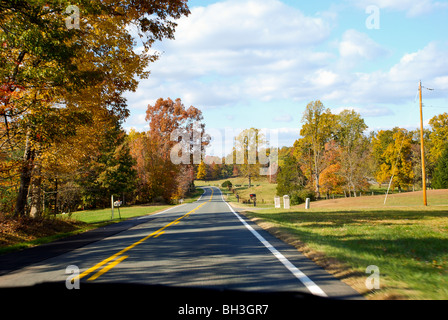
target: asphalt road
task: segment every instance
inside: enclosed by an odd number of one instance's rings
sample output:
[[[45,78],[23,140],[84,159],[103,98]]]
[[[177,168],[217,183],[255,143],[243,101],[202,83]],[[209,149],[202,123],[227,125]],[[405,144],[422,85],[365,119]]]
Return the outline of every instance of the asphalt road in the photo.
[[[66,287],[72,285],[73,290],[63,289],[71,292],[75,291],[82,292],[84,288],[89,288],[96,284],[111,288],[134,284],[157,286],[161,288],[184,288],[238,292],[297,293],[305,296],[341,299],[358,299],[362,298],[353,289],[338,280],[301,254],[297,250],[272,236],[236,212],[224,201],[218,188],[205,188],[205,194],[196,202],[174,207],[159,214],[133,219],[122,224],[122,228],[99,240],[83,243],[73,250],[48,257],[41,261],[7,272],[0,276],[0,288],[27,288],[42,283],[51,283]],[[26,255],[26,250],[14,256]],[[182,291],[182,296],[188,296],[188,291]]]

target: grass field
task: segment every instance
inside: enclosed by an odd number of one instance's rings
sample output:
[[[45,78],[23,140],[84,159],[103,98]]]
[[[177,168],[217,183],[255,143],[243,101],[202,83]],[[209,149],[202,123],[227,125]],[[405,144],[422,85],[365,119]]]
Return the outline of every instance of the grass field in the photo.
[[[304,205],[293,207],[289,210],[279,209],[266,209],[246,211],[246,215],[277,236],[294,245],[306,255],[356,289],[370,299],[448,299],[448,190],[429,190],[428,195],[428,207],[422,206],[422,192],[405,193],[390,195],[384,205],[385,196],[370,196],[313,202],[310,210],[305,210]],[[365,282],[367,277],[366,268],[371,265],[379,266],[381,289],[372,291],[366,289]]]

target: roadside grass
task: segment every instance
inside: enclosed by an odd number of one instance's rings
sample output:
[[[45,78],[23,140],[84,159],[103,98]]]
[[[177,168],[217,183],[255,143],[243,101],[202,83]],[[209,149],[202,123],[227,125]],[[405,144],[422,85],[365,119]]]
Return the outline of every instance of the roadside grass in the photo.
[[[0,217],[0,254],[16,251],[43,244],[90,230],[113,223],[119,222],[131,218],[141,216],[154,214],[174,206],[172,205],[142,205],[138,206],[120,207],[120,214],[117,208],[114,209],[114,219],[111,219],[111,208],[104,209],[80,211],[69,214],[59,215],[49,217],[13,219],[6,217]],[[204,190],[198,189],[191,195],[185,199],[184,203],[195,202],[202,194]]]
[[[151,206],[135,206],[115,208],[114,211],[114,219],[112,219],[112,215],[111,208],[104,209],[90,210],[81,211],[75,212],[71,214],[59,215],[56,217],[63,219],[70,219],[96,225],[104,223],[106,224],[116,222],[122,220],[145,215],[153,214],[157,212],[172,207],[169,205],[153,205]]]
[[[204,190],[200,188],[196,188],[194,192],[188,197],[184,199],[184,203],[191,203],[197,201],[200,196],[204,193]]]
[[[305,210],[303,205],[293,207],[289,210],[279,209],[253,210],[246,208],[244,214],[278,237],[295,246],[307,256],[370,299],[448,300],[448,190],[430,190],[428,194],[429,207],[422,206],[422,192],[393,194],[384,205],[384,196],[371,196],[313,202],[311,210]],[[365,284],[367,277],[366,268],[371,265],[379,266],[381,290],[368,290]]]

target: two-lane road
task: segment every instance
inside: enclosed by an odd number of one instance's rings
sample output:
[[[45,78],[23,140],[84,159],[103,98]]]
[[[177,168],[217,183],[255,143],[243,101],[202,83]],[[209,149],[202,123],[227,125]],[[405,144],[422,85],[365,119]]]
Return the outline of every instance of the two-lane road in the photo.
[[[0,277],[0,287],[30,286],[42,282],[56,282],[65,283],[69,276],[66,272],[67,266],[74,266],[79,269],[79,275],[73,280],[79,280],[81,291],[84,283],[132,283],[181,287],[191,287],[258,292],[304,292],[319,296],[346,299],[356,299],[360,297],[353,289],[339,281],[302,255],[295,249],[272,236],[239,214],[223,200],[219,188],[207,187],[202,197],[196,202],[174,207],[159,214],[134,219],[133,227],[113,235],[65,253],[8,273]]]

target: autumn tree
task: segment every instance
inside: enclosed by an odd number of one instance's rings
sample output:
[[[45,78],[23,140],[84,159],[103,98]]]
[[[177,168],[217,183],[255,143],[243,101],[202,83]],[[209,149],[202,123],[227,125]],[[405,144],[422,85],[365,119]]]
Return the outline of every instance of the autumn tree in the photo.
[[[150,200],[160,196],[167,202],[171,201],[175,192],[177,192],[177,196],[182,196],[188,189],[180,193],[177,188],[179,176],[184,172],[188,172],[188,175],[183,174],[183,177],[188,177],[189,181],[184,185],[192,185],[194,178],[192,169],[193,164],[190,157],[197,151],[190,149],[190,147],[198,148],[200,153],[202,147],[207,144],[207,140],[203,141],[203,136],[195,128],[203,129],[202,118],[202,112],[198,109],[192,106],[186,108],[180,99],[174,100],[159,98],[154,105],[149,105],[146,114],[146,119],[149,123],[150,128],[146,135],[142,138],[144,142],[141,150],[143,159],[142,163],[145,173],[145,179]],[[187,158],[177,153],[182,150],[187,150]],[[181,168],[185,166],[189,168],[185,170]],[[179,159],[186,162],[178,162]]]
[[[341,157],[342,149],[339,143],[335,140],[332,140],[325,144],[325,150],[323,162],[324,169],[323,170],[319,177],[319,182],[321,189],[321,193],[325,193],[327,198],[328,198],[330,194],[339,194],[343,193],[343,188],[346,183],[346,179],[341,172],[341,163],[343,160]]]
[[[341,162],[337,162],[330,165],[323,170],[320,176],[320,184],[322,192],[325,193],[327,198],[332,194],[342,194],[344,191],[344,185],[346,185],[346,180],[341,174]]]
[[[1,100],[0,115],[3,119],[1,138],[2,153],[16,154],[17,149],[24,155],[19,160],[19,185],[15,208],[15,216],[25,214],[26,194],[31,194],[31,203],[38,201],[41,177],[42,156],[53,143],[52,138],[66,136],[64,123],[71,122],[60,117],[66,115],[75,120],[74,114],[90,108],[104,108],[123,119],[128,115],[123,92],[136,90],[139,78],[149,76],[145,68],[158,57],[148,52],[154,41],[166,38],[174,38],[175,20],[189,13],[184,0],[160,1],[127,0],[118,2],[101,2],[84,0],[74,1],[1,1],[0,2],[0,41],[2,48],[0,55],[1,68],[0,73]],[[68,5],[76,5],[79,10],[79,28],[67,27],[66,18],[73,19],[66,12]],[[131,34],[131,24],[136,29],[146,50],[138,53],[134,51],[135,41]],[[63,123],[49,121],[52,115]],[[76,121],[71,123],[71,129],[76,130]],[[57,109],[70,109],[65,112]]]
[[[211,165],[209,166],[210,170],[210,176],[211,180],[215,180],[220,178],[221,168],[219,164],[218,164],[213,161]]]
[[[99,108],[93,108],[83,117],[78,120],[84,123],[77,123],[75,132],[57,137],[52,139],[52,143],[46,147],[40,156],[40,168],[41,176],[40,187],[36,190],[41,190],[45,208],[53,213],[61,212],[64,203],[74,208],[75,204],[81,204],[82,197],[87,193],[100,197],[110,197],[110,195],[100,195],[99,189],[85,189],[77,182],[84,181],[81,177],[99,162],[104,162],[109,159],[110,155],[123,141],[119,136],[124,135],[120,128],[120,122],[117,116],[113,116],[106,110]],[[101,172],[98,167],[93,179],[96,179]],[[68,123],[66,128],[73,128]],[[85,201],[84,205],[89,205]]]
[[[151,143],[148,137],[146,132],[138,132],[132,129],[128,134],[128,139],[130,148],[130,152],[135,161],[135,165],[134,168],[137,173],[136,184],[136,189],[134,193],[134,199],[136,203],[143,203],[148,201],[151,199],[151,195],[149,179],[151,178],[150,172],[147,167],[147,158],[150,151],[150,147]]]
[[[369,164],[370,150],[369,139],[363,134],[368,127],[360,115],[353,110],[345,110],[337,115],[338,122],[336,135],[338,144],[340,148],[338,169],[336,170],[340,176],[344,178],[345,182],[345,188],[350,196],[353,193],[356,197],[356,191],[368,189],[367,177],[369,172],[368,166]]]
[[[405,129],[396,128],[388,133],[380,132],[379,136],[386,136],[389,141],[386,146],[381,143],[381,139],[377,138],[374,139],[374,145],[375,153],[379,155],[381,154],[381,163],[377,172],[377,178],[382,179],[383,183],[386,180],[392,180],[392,184],[400,190],[404,187],[409,187],[413,182],[414,173],[411,159],[412,157],[412,135]]]
[[[390,130],[380,130],[374,134],[371,138],[372,151],[372,155],[374,158],[374,163],[375,167],[374,172],[376,181],[377,181],[381,187],[381,183],[386,183],[390,178],[389,172],[389,168],[387,164],[388,161],[385,156],[386,150],[391,143],[393,143],[393,137],[394,131]],[[397,128],[394,129],[396,132]]]
[[[201,161],[201,162],[198,167],[197,177],[195,177],[199,180],[205,180],[205,179],[207,175],[207,169],[206,165],[204,161]]]
[[[302,121],[303,125],[300,134],[302,138],[296,141],[294,145],[296,158],[301,161],[305,169],[304,171],[313,182],[316,193],[316,197],[320,197],[320,175],[325,168],[324,160],[325,154],[325,145],[334,138],[335,130],[337,122],[335,117],[328,108],[325,108],[321,101],[317,100],[309,103],[307,106],[303,115]]]
[[[235,137],[235,142],[234,151],[236,163],[238,166],[240,175],[248,179],[249,188],[251,187],[252,179],[259,177],[260,175],[261,164],[260,159],[260,148],[266,144],[265,136],[260,129],[251,128],[244,130]]]

